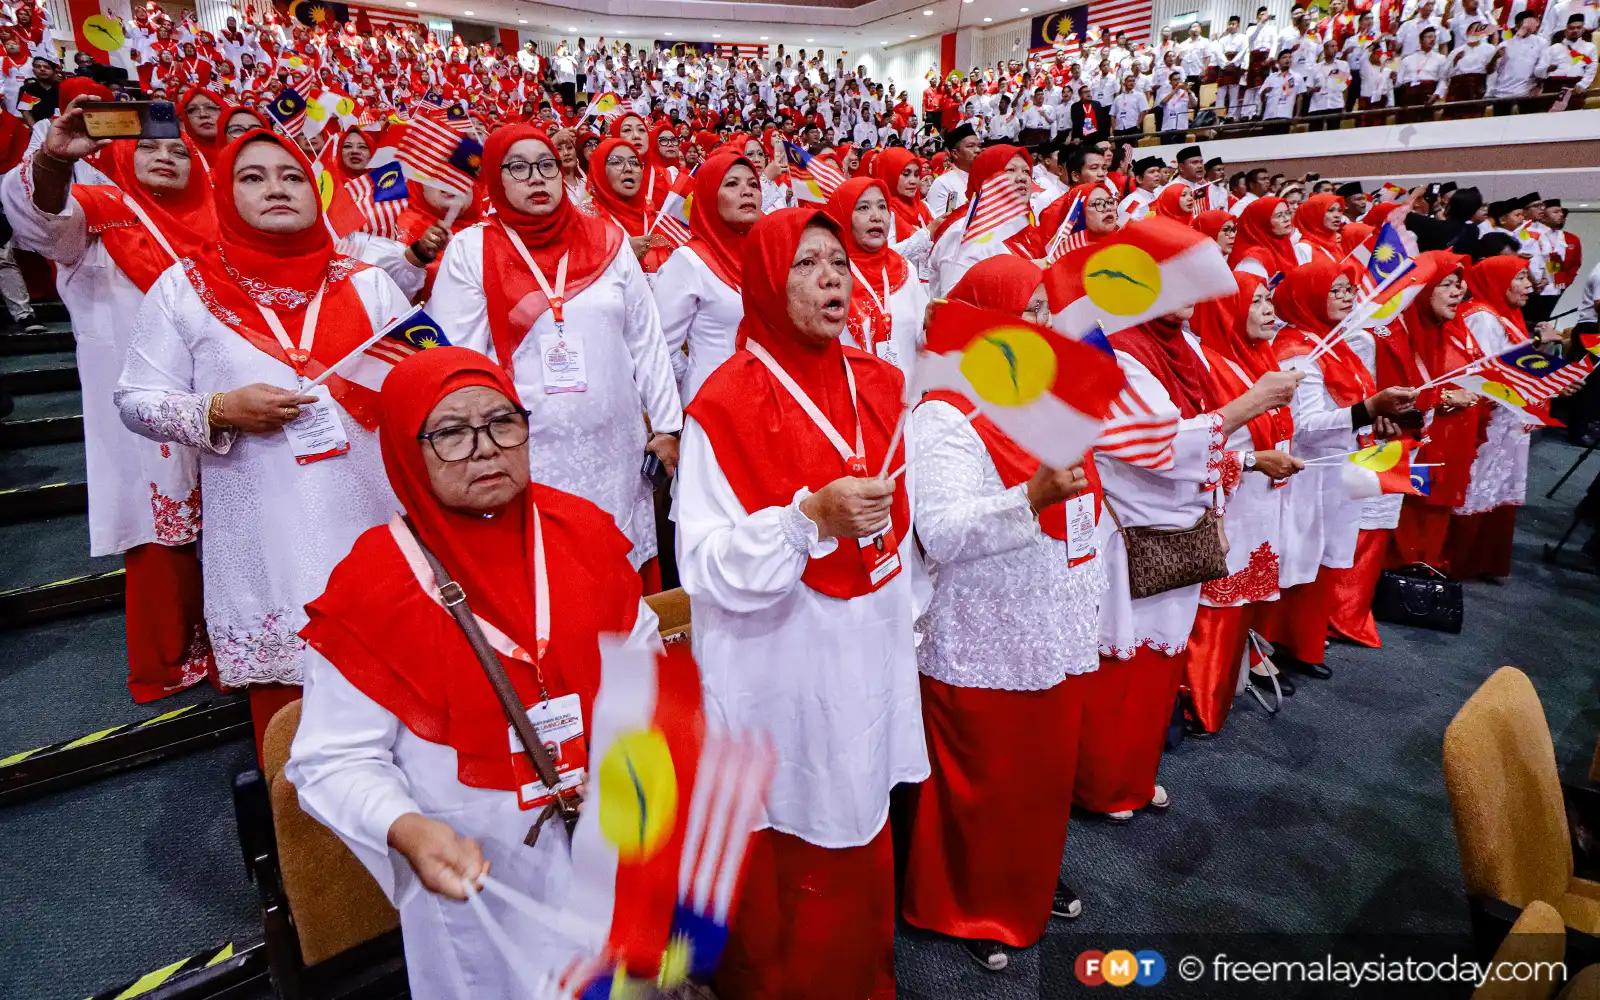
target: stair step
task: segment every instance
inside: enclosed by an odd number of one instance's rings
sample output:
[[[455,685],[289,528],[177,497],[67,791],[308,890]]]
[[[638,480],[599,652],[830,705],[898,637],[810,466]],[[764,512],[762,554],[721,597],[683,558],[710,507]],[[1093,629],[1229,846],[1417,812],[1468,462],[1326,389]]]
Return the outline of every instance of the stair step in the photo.
[[[5,371],[0,377],[6,390],[15,396],[78,390],[80,386],[79,376],[75,361],[70,360],[64,363],[53,362]]]
[[[66,442],[18,449],[6,455],[4,461],[0,461],[0,490],[26,489],[61,483],[76,482],[80,483],[86,480],[86,461],[84,445],[80,442]]]
[[[71,442],[81,442],[84,438],[84,426],[81,414],[43,417],[32,419],[10,419],[0,422],[0,449],[15,449]],[[19,400],[29,399],[29,396],[14,397]]]
[[[47,324],[48,330],[37,333],[26,333],[18,331],[0,332],[0,355],[21,355],[45,353],[70,352],[74,349],[75,342],[69,325],[65,323]]]
[[[22,370],[76,365],[76,355],[71,349],[66,351],[46,351],[34,353],[20,353],[16,354],[0,353],[0,376],[8,377],[12,374]],[[0,333],[0,340],[7,336]]]
[[[120,568],[122,564],[121,556],[93,557],[89,556],[89,527],[86,513],[63,515],[27,523],[0,525],[0,584],[7,592],[95,575]]]
[[[0,524],[7,524],[74,513],[86,512],[88,508],[88,491],[86,481],[62,482],[11,489],[0,490]]]
[[[26,627],[55,619],[75,616],[118,607],[122,604],[125,590],[125,573],[122,568],[109,571],[96,572],[84,576],[0,591],[0,631]]]

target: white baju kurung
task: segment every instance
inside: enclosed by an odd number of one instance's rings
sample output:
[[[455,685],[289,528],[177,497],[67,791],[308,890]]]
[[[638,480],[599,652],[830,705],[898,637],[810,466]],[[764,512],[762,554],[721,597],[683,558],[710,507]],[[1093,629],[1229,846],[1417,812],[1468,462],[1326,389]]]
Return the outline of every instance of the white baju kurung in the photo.
[[[931,275],[927,290],[928,295],[937,298],[947,296],[950,291],[973,266],[984,259],[1012,252],[1000,230],[989,232],[969,242],[964,240],[966,219],[958,219],[950,224],[935,243],[930,259]]]
[[[1350,498],[1336,463],[1328,468],[1314,467],[1291,478],[1283,489],[1283,556],[1280,566],[1281,589],[1313,582],[1323,566],[1338,569],[1349,568],[1353,563],[1363,501]],[[1304,354],[1280,361],[1281,370],[1304,372],[1304,378],[1298,383],[1291,407],[1295,428],[1293,454],[1305,461],[1347,454],[1359,446],[1352,422],[1351,407],[1338,405],[1329,395],[1320,364]],[[1332,356],[1328,363],[1339,363]]]
[[[1480,405],[1490,406],[1491,413],[1486,432],[1486,440],[1479,446],[1471,467],[1470,479],[1463,504],[1453,512],[1460,515],[1484,513],[1506,505],[1520,506],[1525,502],[1530,441],[1529,427],[1520,416],[1507,407],[1485,400]],[[1514,346],[1502,320],[1487,310],[1475,310],[1466,317],[1466,324],[1484,357],[1495,357]]]
[[[84,212],[70,194],[61,214],[46,214],[32,202],[30,161],[25,160],[0,183],[5,216],[13,228],[15,245],[39,253],[56,263],[56,285],[72,319],[78,375],[81,384],[89,503],[90,556],[109,556],[152,542],[173,546],[189,544],[198,538],[201,520],[198,457],[195,450],[180,443],[156,442],[133,433],[123,424],[112,400],[129,342],[129,318],[137,314],[146,294],[121,270],[97,236],[89,232]]]
[[[515,791],[473,788],[460,783],[455,749],[424,740],[356,687],[315,649],[304,651],[304,695],[302,714],[285,774],[298,791],[302,808],[338,835],[399,911],[411,995],[442,1000],[522,1000],[527,989],[484,933],[481,922],[465,904],[436,895],[423,886],[405,857],[388,845],[388,830],[399,817],[412,812],[447,823],[457,834],[477,840],[496,880],[559,910],[573,874],[568,837],[561,822],[547,823],[533,848],[522,843],[538,813],[520,809]],[[524,949],[514,958],[524,973],[557,973],[586,950],[493,896],[480,896],[498,925]],[[656,615],[642,602],[628,645],[644,648],[658,647]]]
[[[789,505],[747,513],[725,476],[706,435],[691,418],[684,431],[677,490],[678,570],[694,607],[693,648],[700,667],[708,716],[736,731],[764,731],[773,739],[778,765],[758,829],[771,828],[825,848],[857,847],[871,842],[888,819],[889,792],[897,783],[922,781],[928,774],[913,637],[915,544],[910,530],[898,541],[902,571],[875,591],[846,601],[824,595],[800,581],[809,559],[832,553],[839,540],[818,540],[817,526],[797,509],[809,492],[802,489]]]
[[[679,247],[658,270],[654,295],[669,356],[678,385],[682,403],[686,406],[709,376],[733,354],[738,326],[743,317],[742,295],[718,278],[691,247]]]
[[[913,274],[909,274],[901,287],[891,292],[887,303],[891,324],[888,340],[881,339],[881,334],[870,329],[870,320],[863,315],[863,336],[879,341],[875,344],[859,343],[849,328],[843,335],[842,342],[877,356],[901,369],[910,385],[917,353],[924,340],[923,326],[928,298],[926,288]],[[882,273],[852,274],[858,282],[864,277],[881,300],[886,284]]]
[[[626,242],[598,279],[565,301],[565,325],[568,338],[581,338],[587,389],[581,392],[546,393],[539,347],[540,334],[556,332],[552,311],[544,309],[510,360],[513,377],[524,406],[530,411],[530,464],[535,481],[584,497],[609,512],[633,546],[629,557],[636,569],[657,554],[652,486],[640,473],[650,432],[677,433],[682,427],[682,409],[656,306],[642,270]],[[427,310],[456,343],[495,358],[484,287],[483,224],[456,234],[442,259]]]
[[[136,319],[115,400],[125,425],[148,439],[197,447],[207,529],[202,542],[206,622],[223,684],[300,683],[304,605],[324,591],[329,573],[365,529],[386,521],[398,508],[383,467],[376,432],[366,430],[335,404],[350,445],[349,453],[300,466],[283,432],[255,434],[210,430],[205,416],[210,394],[261,382],[289,389],[297,383],[292,367],[266,354],[212,316],[180,266],[174,266],[153,285]],[[402,294],[383,270],[366,267],[351,276],[374,331],[409,308]]]
[[[1097,607],[1108,586],[1100,557],[1069,568],[1068,542],[1043,534],[1029,504],[1025,483],[1005,488],[980,436],[959,409],[937,400],[923,403],[914,410],[910,434],[918,452],[917,534],[925,548],[933,595],[917,625],[919,669],[930,678],[956,687],[1033,691],[1050,689],[1068,677],[1093,671],[1099,666]]]

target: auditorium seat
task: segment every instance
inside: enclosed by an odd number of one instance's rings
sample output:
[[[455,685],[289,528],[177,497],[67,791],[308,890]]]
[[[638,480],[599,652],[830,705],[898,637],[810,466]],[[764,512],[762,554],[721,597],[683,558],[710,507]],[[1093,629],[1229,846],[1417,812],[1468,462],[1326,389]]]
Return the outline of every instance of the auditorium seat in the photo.
[[[1557,1000],[1600,1000],[1600,965],[1589,965],[1571,977],[1567,985],[1558,996]]]
[[[1503,931],[1507,906],[1519,910],[1540,899],[1554,907],[1570,930],[1569,947],[1579,950],[1588,962],[1600,956],[1600,884],[1577,876],[1567,812],[1568,799],[1559,777],[1548,724],[1536,692],[1526,674],[1514,667],[1501,667],[1467,700],[1445,731],[1442,765],[1451,805],[1465,888],[1472,907],[1474,930],[1480,944],[1492,939],[1497,923]],[[1574,807],[1584,805],[1582,790],[1572,789]]]
[[[1536,899],[1525,907],[1502,944],[1494,953],[1495,963],[1560,963],[1565,954],[1565,929],[1561,915],[1551,906]],[[1487,981],[1472,993],[1471,1000],[1549,1000],[1561,984],[1557,981],[1528,977],[1525,981],[1501,980]]]

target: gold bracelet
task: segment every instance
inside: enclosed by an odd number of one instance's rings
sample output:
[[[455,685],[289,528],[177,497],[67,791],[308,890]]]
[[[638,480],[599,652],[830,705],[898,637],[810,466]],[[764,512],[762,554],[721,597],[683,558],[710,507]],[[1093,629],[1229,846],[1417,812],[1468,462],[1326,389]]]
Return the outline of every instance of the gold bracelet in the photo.
[[[220,392],[211,394],[206,412],[207,423],[212,429],[223,430],[233,429],[224,419],[221,414],[221,403],[225,394]]]

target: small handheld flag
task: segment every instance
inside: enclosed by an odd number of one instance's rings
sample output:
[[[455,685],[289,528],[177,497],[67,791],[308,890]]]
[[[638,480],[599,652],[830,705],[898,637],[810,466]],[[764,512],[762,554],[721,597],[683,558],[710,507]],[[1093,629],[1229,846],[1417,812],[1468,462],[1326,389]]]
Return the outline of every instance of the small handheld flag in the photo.
[[[1388,494],[1404,494],[1421,495],[1412,485],[1410,450],[1412,442],[1396,439],[1372,445],[1347,456],[1340,466],[1341,479],[1351,499],[1363,499]]]
[[[1237,289],[1237,281],[1215,242],[1202,233],[1167,218],[1150,218],[1130,225],[1087,246],[1069,252],[1045,270],[1045,284],[1053,314],[1052,325],[1061,331],[1082,330],[1098,322],[1106,333],[1114,333],[1193,304],[1229,294]]]
[[[388,163],[370,169],[366,174],[372,183],[372,200],[377,203],[385,203],[407,198],[407,192],[404,169],[399,160],[393,160]]]
[[[482,157],[482,147],[476,139],[462,136],[433,119],[418,116],[408,125],[397,150],[397,156],[409,178],[466,196],[471,196]]]
[[[318,385],[337,371],[345,379],[376,392],[381,391],[382,383],[394,366],[413,354],[432,347],[451,346],[451,341],[440,326],[420,306],[381,328],[360,347],[335,363],[310,383],[308,388]]]
[[[1031,215],[1028,197],[1017,190],[1016,183],[1003,171],[988,178],[970,202],[964,231],[961,238],[962,244],[990,242],[996,238],[1007,239],[1031,223]]]
[[[944,302],[935,308],[916,367],[912,393],[913,399],[930,390],[947,389],[965,396],[1015,442],[1046,465],[1059,468],[1075,464],[1095,438],[1126,382],[1114,358],[1096,348],[1006,313],[957,302]]]
[[[292,88],[287,87],[280,91],[269,107],[269,113],[288,134],[297,136],[300,132],[306,115],[306,102],[302,95]]]
[[[785,140],[783,144],[787,158],[794,192],[798,200],[824,204],[846,179],[841,169],[824,157],[811,155],[799,146]]]
[[[1592,369],[1592,358],[1584,358],[1571,365],[1562,359],[1544,354],[1530,344],[1521,344],[1489,360],[1477,373],[1486,378],[1509,385],[1530,403],[1539,402],[1553,397],[1568,388],[1582,383]]]

